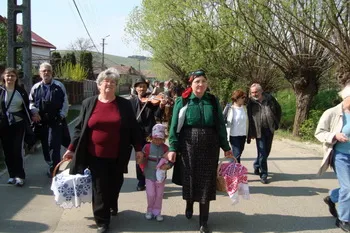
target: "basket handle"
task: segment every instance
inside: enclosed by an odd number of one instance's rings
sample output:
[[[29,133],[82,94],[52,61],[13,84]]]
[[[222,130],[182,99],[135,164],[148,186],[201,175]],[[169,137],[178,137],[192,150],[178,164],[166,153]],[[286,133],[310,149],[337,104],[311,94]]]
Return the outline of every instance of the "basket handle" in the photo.
[[[57,171],[62,163],[67,162],[65,161],[69,161],[72,159],[62,159],[55,167],[52,174],[52,177],[55,177],[57,172]]]
[[[220,174],[221,166],[223,163],[227,163],[229,161],[225,160],[224,161],[220,161],[218,164],[217,169],[217,174]],[[233,156],[232,159],[235,160],[231,162],[233,163],[238,163],[237,158]]]

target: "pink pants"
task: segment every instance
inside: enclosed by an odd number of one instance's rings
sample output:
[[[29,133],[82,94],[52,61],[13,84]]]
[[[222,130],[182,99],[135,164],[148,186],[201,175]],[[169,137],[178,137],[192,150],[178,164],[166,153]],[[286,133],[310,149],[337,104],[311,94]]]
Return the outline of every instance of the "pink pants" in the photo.
[[[148,179],[146,179],[146,190],[148,206],[147,208],[147,212],[149,212],[156,216],[161,214],[162,204],[163,197],[165,184],[165,181],[161,183],[157,183],[156,181],[152,181]]]

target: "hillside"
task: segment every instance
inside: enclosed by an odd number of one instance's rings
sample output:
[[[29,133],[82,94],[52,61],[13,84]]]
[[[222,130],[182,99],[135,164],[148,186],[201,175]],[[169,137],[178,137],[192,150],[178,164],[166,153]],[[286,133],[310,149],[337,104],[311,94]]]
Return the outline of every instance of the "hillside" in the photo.
[[[139,62],[139,60],[125,57],[118,56],[107,54],[105,54],[104,64],[108,67],[118,64],[118,65],[122,64],[128,66],[132,66],[137,70],[139,70],[139,65],[140,63],[140,69],[143,70],[152,70],[152,65],[150,61],[146,60],[142,60]],[[99,54],[96,52],[92,52],[94,59],[94,66],[98,66],[98,64],[101,64],[102,60],[101,54]],[[73,52],[69,50],[57,50],[62,56],[66,53],[71,52]]]

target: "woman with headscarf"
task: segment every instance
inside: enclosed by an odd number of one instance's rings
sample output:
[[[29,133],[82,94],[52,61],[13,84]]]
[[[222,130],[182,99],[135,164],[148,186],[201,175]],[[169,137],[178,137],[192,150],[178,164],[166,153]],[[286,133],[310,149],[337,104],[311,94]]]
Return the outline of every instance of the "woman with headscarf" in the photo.
[[[209,215],[209,202],[216,199],[216,176],[220,150],[221,147],[225,153],[225,157],[233,157],[227,138],[226,130],[221,108],[216,97],[207,91],[208,87],[207,78],[203,70],[198,70],[193,72],[188,80],[190,87],[183,92],[182,97],[177,98],[174,106],[171,126],[169,140],[170,147],[168,155],[168,159],[172,162],[176,161],[173,178],[173,182],[183,186],[183,199],[186,200],[186,207],[185,214],[188,219],[192,218],[193,212],[193,202],[199,202],[200,212],[200,232],[209,232],[207,223]]]
[[[97,232],[107,232],[109,227],[111,215],[117,215],[118,209],[118,199],[120,190],[124,181],[124,177],[123,173],[127,173],[127,168],[130,157],[131,145],[135,148],[137,158],[141,159],[143,156],[141,144],[142,140],[141,136],[140,129],[137,123],[129,101],[121,97],[115,95],[118,82],[120,76],[117,70],[111,68],[101,72],[98,76],[96,81],[99,91],[99,95],[88,98],[83,101],[78,121],[76,125],[71,143],[63,158],[73,158],[70,170],[70,174],[83,174],[85,168],[91,169],[92,183],[92,201],[94,218],[98,228]]]
[[[318,173],[319,175],[325,172],[329,166],[332,166],[336,174],[340,188],[335,189],[330,191],[330,195],[323,200],[328,204],[331,214],[335,217],[337,217],[335,224],[345,232],[350,232],[350,165],[350,88],[350,84],[347,84],[339,94],[342,98],[342,102],[336,106],[327,110],[322,114],[315,132],[315,136],[319,141],[323,143],[324,155],[322,163]],[[338,209],[335,208],[335,203],[338,203]]]

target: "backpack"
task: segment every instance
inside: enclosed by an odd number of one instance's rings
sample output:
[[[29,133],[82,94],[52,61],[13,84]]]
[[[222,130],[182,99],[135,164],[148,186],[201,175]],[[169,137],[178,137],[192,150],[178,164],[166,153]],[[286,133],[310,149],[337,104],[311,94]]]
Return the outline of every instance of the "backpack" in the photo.
[[[150,153],[150,149],[151,143],[147,143],[145,146],[144,150],[145,154],[144,152],[145,157],[143,158],[147,159]],[[163,150],[163,154],[167,152],[168,150],[168,146],[163,143],[162,146]],[[140,167],[143,172],[146,164],[144,163],[143,163],[138,165],[140,166]]]

